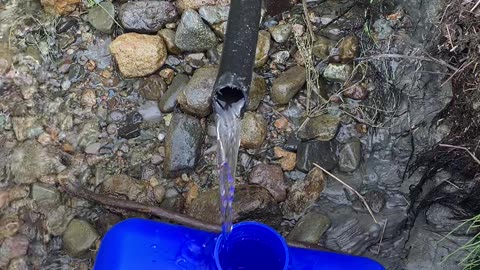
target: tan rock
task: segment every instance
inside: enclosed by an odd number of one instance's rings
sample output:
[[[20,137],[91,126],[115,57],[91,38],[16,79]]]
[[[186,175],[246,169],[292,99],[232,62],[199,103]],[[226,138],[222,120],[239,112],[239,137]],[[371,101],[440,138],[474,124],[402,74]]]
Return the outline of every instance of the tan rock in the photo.
[[[41,0],[41,3],[44,8],[46,12],[53,14],[60,15],[66,15],[74,11],[76,8],[81,2],[81,0]]]
[[[274,147],[274,154],[276,158],[280,158],[279,162],[281,166],[284,171],[290,171],[294,169],[296,164],[296,153],[287,151],[277,146],[278,147]]]
[[[163,40],[160,36],[154,35],[149,35],[133,33],[128,33],[118,36],[110,45],[110,50],[116,61],[123,76],[128,78],[145,76],[153,73],[159,69],[165,62],[167,55],[167,49]]]
[[[258,40],[256,50],[255,63],[255,67],[261,67],[266,64],[266,63],[268,59],[268,54],[271,44],[271,35],[268,31],[262,30],[260,30],[258,36]]]
[[[230,0],[179,0],[177,1],[178,7],[181,11],[188,9],[197,9],[203,6],[205,6],[220,5],[225,6],[230,4]]]

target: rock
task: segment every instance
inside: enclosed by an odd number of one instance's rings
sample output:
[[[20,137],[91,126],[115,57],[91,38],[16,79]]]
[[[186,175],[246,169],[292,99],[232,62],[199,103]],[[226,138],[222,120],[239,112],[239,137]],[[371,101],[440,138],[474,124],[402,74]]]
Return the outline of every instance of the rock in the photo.
[[[29,268],[27,264],[26,259],[23,257],[19,258],[16,258],[11,260],[7,269],[8,270],[29,270]]]
[[[255,65],[256,69],[265,65],[268,59],[268,53],[270,49],[271,43],[271,36],[269,32],[264,30],[260,30],[258,34],[258,40],[256,48]]]
[[[168,68],[163,68],[159,73],[160,77],[162,77],[168,85],[170,85],[174,77],[175,73],[176,72],[172,69]]]
[[[227,21],[230,7],[228,6],[203,6],[199,8],[199,13],[201,17],[211,25],[212,25],[220,23]]]
[[[68,225],[73,218],[74,214],[72,210],[64,205],[60,205],[49,210],[48,214],[46,216],[45,226],[47,230],[50,234],[54,236],[58,236],[62,235],[65,231]]]
[[[223,40],[225,37],[227,25],[227,24],[226,20],[225,22],[219,23],[212,26],[214,32],[219,38]]]
[[[111,33],[114,22],[115,14],[115,10],[114,5],[110,2],[102,2],[97,5],[89,9],[88,12],[87,19],[92,26],[99,31],[105,33]]]
[[[230,0],[178,0],[177,3],[180,10],[195,9],[195,10],[200,8],[203,6],[211,6],[218,5],[225,6],[230,4]]]
[[[28,141],[19,145],[18,145],[8,159],[7,168],[7,175],[12,178],[15,183],[20,184],[25,184],[32,183],[39,179],[40,177],[51,174],[56,174],[64,170],[65,166],[61,164],[60,157],[54,152],[48,150],[37,143],[32,141]]]
[[[159,185],[158,185],[153,188],[154,195],[155,201],[160,204],[164,200],[166,192],[165,188],[163,186]]]
[[[154,101],[147,101],[141,105],[138,109],[138,111],[142,116],[145,122],[160,122],[162,119],[162,114],[159,109],[158,107],[158,103]]]
[[[345,144],[340,150],[338,156],[338,160],[339,170],[343,172],[351,172],[357,169],[360,163],[361,159],[361,144],[359,140],[355,139]]]
[[[99,236],[95,229],[86,221],[78,219],[73,219],[69,224],[66,230],[63,235],[63,246],[66,251],[70,256],[77,257],[88,251],[92,245],[96,242]]]
[[[352,62],[354,58],[358,56],[359,50],[359,41],[357,37],[353,35],[352,35],[345,37],[340,44],[339,48],[340,54],[340,59],[342,63],[347,63]]]
[[[29,242],[27,237],[23,235],[15,235],[4,240],[0,247],[0,268],[4,269],[8,265],[9,261],[15,258],[21,257],[26,255],[28,250]]]
[[[128,33],[118,36],[110,45],[110,50],[116,61],[122,75],[128,78],[137,77],[141,77],[152,74],[160,68],[164,63],[167,57],[167,52],[165,44],[160,36],[147,35],[134,33]]]
[[[183,111],[195,115],[199,117],[204,117],[208,116],[211,112],[212,108],[211,109],[213,88],[218,72],[218,68],[210,67],[203,68],[197,69],[188,83],[180,93],[177,99]]]
[[[175,31],[174,31],[170,29],[163,29],[158,32],[158,35],[162,37],[166,45],[167,49],[168,52],[176,55],[182,53],[182,50],[176,46],[178,45],[175,44]]]
[[[296,37],[300,37],[304,34],[305,30],[305,29],[304,25],[296,23],[292,25],[292,30],[294,34]]]
[[[46,12],[57,15],[67,15],[75,10],[77,6],[81,3],[81,0],[42,0],[40,1]]]
[[[84,106],[88,108],[90,108],[96,105],[96,95],[95,90],[91,89],[86,89],[82,91],[82,93],[80,103]]]
[[[332,81],[341,82],[347,81],[350,77],[353,70],[352,66],[347,64],[338,64],[330,63],[332,64],[328,64],[324,71],[323,76],[327,79]]]
[[[240,137],[241,141],[240,143],[242,147],[247,148],[252,148],[256,149],[260,148],[264,141],[267,133],[267,122],[261,114],[257,114],[253,112],[246,112],[241,122],[241,133]]]
[[[143,185],[137,183],[134,179],[129,176],[124,174],[114,175],[109,176],[104,180],[100,186],[100,192],[103,193],[108,194],[121,195],[126,196],[129,200],[136,201],[140,196],[147,191]]]
[[[303,181],[297,181],[293,184],[289,190],[287,199],[285,204],[287,208],[297,214],[299,214],[304,211],[319,198],[320,194],[325,187],[325,177],[321,169],[315,167],[309,172]]]
[[[197,118],[183,114],[174,114],[165,141],[165,152],[164,171],[167,176],[172,177],[180,175],[184,172],[188,172],[194,169],[200,153],[201,145],[203,141],[204,133],[200,122]]]
[[[155,33],[168,23],[175,22],[178,16],[178,13],[175,7],[172,3],[165,1],[150,1],[138,1],[128,2],[121,5],[118,16],[120,22],[126,30],[144,33]]]
[[[331,223],[328,217],[320,213],[313,211],[311,211],[304,216],[298,221],[293,229],[286,238],[289,240],[298,241],[307,243],[318,244],[322,236],[330,226]]]
[[[248,103],[246,107],[247,110],[254,111],[256,110],[265,96],[266,94],[267,86],[264,78],[254,73],[252,79],[251,87],[250,90],[249,94]]]
[[[294,170],[296,163],[296,153],[287,151],[282,149],[282,148],[277,146],[275,147],[274,148],[274,154],[276,158],[280,158],[279,162],[281,166],[284,171],[289,171]]]
[[[314,163],[318,164],[327,170],[331,170],[336,167],[337,163],[336,150],[337,152],[337,144],[335,140],[327,142],[323,141],[315,141],[302,142],[298,147],[297,154],[297,161],[296,166],[299,171],[307,172],[314,168]]]
[[[11,121],[14,132],[16,137],[18,141],[24,141],[29,138],[33,138],[39,135],[43,132],[43,128],[38,118],[34,117],[12,117]]]
[[[242,185],[236,187],[233,208],[233,221],[236,222],[244,220],[253,219],[273,226],[277,225],[281,220],[280,208],[268,190],[261,186],[255,185]],[[220,198],[219,191],[214,189],[213,189],[200,193],[187,210],[188,214],[193,217],[214,224],[220,224],[220,217],[218,209],[220,208]],[[214,213],[211,209],[215,209]]]
[[[328,58],[330,51],[334,45],[332,41],[329,39],[322,36],[318,36],[317,35],[316,40],[313,44],[312,49],[312,54],[322,60]]]
[[[287,62],[290,56],[290,54],[288,51],[284,50],[283,51],[279,51],[274,53],[270,55],[270,59],[271,58],[273,63],[285,65]]]
[[[139,91],[140,95],[141,95],[146,99],[151,100],[158,101],[166,90],[167,86],[163,78],[162,78],[158,75],[152,75],[142,80]]]
[[[217,39],[215,35],[212,31],[203,21],[198,13],[194,10],[188,9],[183,14],[179,25],[178,25],[175,37],[175,44],[181,49],[185,51],[198,52],[206,51],[211,48],[215,47],[217,44]]]
[[[274,41],[278,43],[282,43],[286,42],[289,38],[292,32],[292,28],[291,25],[286,23],[287,24],[282,24],[271,27],[267,30],[271,33],[271,35]]]
[[[82,126],[82,129],[78,132],[77,137],[77,145],[81,148],[85,148],[86,146],[91,144],[97,142],[99,135],[100,135],[99,128],[98,124],[96,120],[92,120],[87,122]]]
[[[373,212],[378,213],[383,209],[386,203],[386,195],[384,191],[378,190],[368,190],[364,195],[365,200]],[[446,220],[442,220],[443,223]],[[452,230],[455,228],[451,228]]]
[[[86,154],[90,154],[94,155],[98,154],[99,151],[102,146],[102,144],[97,142],[95,143],[93,143],[86,146],[84,151]]]
[[[296,66],[289,69],[281,74],[274,80],[272,84],[271,95],[272,100],[277,104],[288,104],[291,99],[296,95],[306,82],[305,68],[300,66]]]
[[[264,187],[271,193],[274,198],[276,202],[281,202],[285,200],[286,196],[286,187],[284,179],[283,172],[280,166],[274,165],[259,164],[253,168],[250,174],[250,183],[256,184],[260,185]]]
[[[174,77],[174,78],[171,84],[168,88],[166,92],[164,93],[160,99],[159,106],[160,111],[164,113],[168,113],[173,112],[174,109],[177,103],[177,98],[181,91],[185,88],[189,81],[189,77],[187,75],[183,74],[179,74]]]
[[[46,184],[40,183],[34,183],[31,188],[31,195],[33,200],[38,202],[43,201],[48,201],[53,203],[57,202],[60,198],[60,194],[56,188]]]
[[[0,44],[0,76],[2,76],[7,73],[10,69],[12,65],[12,53],[7,45]]]
[[[363,84],[356,84],[347,88],[343,93],[344,96],[355,100],[364,100],[368,97],[369,93],[365,85]]]
[[[4,214],[0,219],[0,241],[2,241],[6,238],[14,236],[19,230],[21,225],[22,225],[21,221],[16,214]]]
[[[337,133],[340,122],[340,118],[329,114],[325,114],[308,119],[306,123],[298,132],[298,137],[303,140],[308,140],[315,139],[323,141],[329,141],[333,139]]]

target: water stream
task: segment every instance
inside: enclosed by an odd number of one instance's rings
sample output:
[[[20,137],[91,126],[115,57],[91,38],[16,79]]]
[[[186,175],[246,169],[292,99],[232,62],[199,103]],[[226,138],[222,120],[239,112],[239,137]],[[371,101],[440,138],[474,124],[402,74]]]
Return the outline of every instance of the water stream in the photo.
[[[227,238],[233,227],[232,207],[235,185],[235,175],[238,153],[240,142],[240,134],[241,124],[240,119],[241,115],[241,111],[245,103],[243,98],[233,100],[229,97],[223,96],[220,93],[215,100],[214,104],[216,116],[217,148],[217,153],[220,193],[220,204],[222,227],[223,233]]]

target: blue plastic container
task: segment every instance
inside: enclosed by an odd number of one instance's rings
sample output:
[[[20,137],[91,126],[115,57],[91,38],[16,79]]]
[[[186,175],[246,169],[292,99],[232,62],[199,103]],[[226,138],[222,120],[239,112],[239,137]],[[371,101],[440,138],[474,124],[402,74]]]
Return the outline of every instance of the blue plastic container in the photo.
[[[166,270],[170,269],[219,270],[235,270],[239,269],[250,270],[301,270],[385,270],[380,264],[367,258],[329,252],[291,247],[287,246],[285,240],[275,231],[266,225],[255,222],[243,222],[235,225],[232,232],[226,241],[221,235],[177,225],[141,219],[128,219],[114,226],[106,235],[102,241],[93,270]]]

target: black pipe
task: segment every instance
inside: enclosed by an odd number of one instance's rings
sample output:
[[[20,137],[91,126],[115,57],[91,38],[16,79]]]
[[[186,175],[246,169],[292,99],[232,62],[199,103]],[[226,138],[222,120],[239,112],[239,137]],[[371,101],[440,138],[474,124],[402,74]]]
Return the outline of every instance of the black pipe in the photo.
[[[261,14],[261,0],[232,0],[231,2],[221,61],[213,93],[214,109],[218,111],[220,109],[226,110],[230,106],[236,104],[240,104],[240,116],[244,112],[248,99],[248,95],[251,83],[258,36],[258,32]]]

